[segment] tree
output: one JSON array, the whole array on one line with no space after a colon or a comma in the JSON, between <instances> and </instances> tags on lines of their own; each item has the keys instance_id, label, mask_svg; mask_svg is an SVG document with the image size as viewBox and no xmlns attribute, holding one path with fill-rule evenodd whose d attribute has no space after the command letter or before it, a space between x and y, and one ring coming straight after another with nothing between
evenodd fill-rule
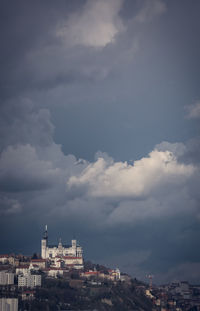
<instances>
[{"instance_id":1,"label":"tree","mask_svg":"<svg viewBox=\"0 0 200 311\"><path fill-rule=\"evenodd\" d=\"M32 257L32 259L38 259L38 257L36 253L34 253Z\"/></svg>"}]
</instances>

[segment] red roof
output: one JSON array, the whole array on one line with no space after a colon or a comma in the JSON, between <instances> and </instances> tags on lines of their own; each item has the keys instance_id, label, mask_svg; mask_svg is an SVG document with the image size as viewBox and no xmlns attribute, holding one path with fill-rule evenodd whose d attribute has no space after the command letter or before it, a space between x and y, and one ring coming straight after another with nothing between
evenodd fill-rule
<instances>
[{"instance_id":1,"label":"red roof","mask_svg":"<svg viewBox=\"0 0 200 311\"><path fill-rule=\"evenodd\" d=\"M82 259L82 257L79 257L67 256L62 257L65 259Z\"/></svg>"},{"instance_id":2,"label":"red roof","mask_svg":"<svg viewBox=\"0 0 200 311\"><path fill-rule=\"evenodd\" d=\"M99 271L88 271L83 274L87 275L94 275L99 274Z\"/></svg>"},{"instance_id":3,"label":"red roof","mask_svg":"<svg viewBox=\"0 0 200 311\"><path fill-rule=\"evenodd\" d=\"M8 258L10 256L7 254L2 254L1 253L0 258Z\"/></svg>"},{"instance_id":4,"label":"red roof","mask_svg":"<svg viewBox=\"0 0 200 311\"><path fill-rule=\"evenodd\" d=\"M49 271L52 270L64 270L62 268L52 267L51 268L50 266Z\"/></svg>"},{"instance_id":5,"label":"red roof","mask_svg":"<svg viewBox=\"0 0 200 311\"><path fill-rule=\"evenodd\" d=\"M22 294L35 294L35 291L23 291Z\"/></svg>"}]
</instances>

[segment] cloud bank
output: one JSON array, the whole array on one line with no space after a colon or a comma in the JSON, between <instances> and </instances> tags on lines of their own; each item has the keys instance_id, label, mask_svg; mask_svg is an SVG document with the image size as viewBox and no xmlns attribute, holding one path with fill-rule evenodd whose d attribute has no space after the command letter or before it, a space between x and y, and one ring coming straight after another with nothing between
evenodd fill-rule
<instances>
[{"instance_id":1,"label":"cloud bank","mask_svg":"<svg viewBox=\"0 0 200 311\"><path fill-rule=\"evenodd\" d=\"M132 166L126 162L108 163L103 158L99 158L94 164L90 164L81 174L80 176L71 176L68 182L68 186L71 187L88 186L88 195L95 197L127 197L138 198L149 195L154 192L157 188L166 186L167 184L173 187L175 185L183 183L194 173L195 169L194 165L187 165L178 163L176 158L172 152L168 151L159 151L155 149L146 157L134 162Z\"/></svg>"},{"instance_id":2,"label":"cloud bank","mask_svg":"<svg viewBox=\"0 0 200 311\"><path fill-rule=\"evenodd\" d=\"M7 139L2 141L3 149L0 156L0 173L1 197L0 213L5 217L17 215L27 220L36 219L41 224L48 222L49 224L66 222L76 224L78 232L89 232L95 235L105 232L110 235L111 243L118 243L123 250L123 234L127 239L128 232L137 231L133 247L135 253L145 253L148 244L148 256L139 263L132 264L126 269L141 276L146 266L156 255L159 262L161 254L154 254L154 247L142 233L147 231L152 240L161 231L160 224L165 228L166 224L174 224L175 231L172 237L165 236L166 243L179 243L181 246L184 240L179 241L186 224L190 228L194 223L198 226L200 220L199 199L200 201L198 185L200 181L199 159L197 155L200 143L198 139L185 143L177 143L163 142L159 144L146 156L134 161L128 162L117 161L105 153L98 152L93 162L82 159L78 159L73 155L64 155L60 145L55 143L53 138L54 128L49 111L37 108L31 100L23 99L18 99L17 110L17 116L9 113L11 107L15 107L12 102L8 102L3 111L9 122L0 124L3 131L8 133ZM182 272L185 266L188 270L188 262L192 261L192 267L195 267L189 251L187 255L181 256L179 263ZM169 275L160 271L160 280L167 279L175 271L169 260ZM148 228L148 222L153 223L155 227L153 231ZM184 239L188 239L192 232L188 231L184 234ZM110 261L113 254L107 255L104 260ZM128 253L125 259L132 250L129 243ZM120 238L114 237L122 230ZM116 260L121 257L116 252ZM156 243L161 243L160 238ZM164 245L157 248L163 249ZM139 240L136 238L139 233ZM124 229L127 233L123 233Z\"/></svg>"}]
</instances>

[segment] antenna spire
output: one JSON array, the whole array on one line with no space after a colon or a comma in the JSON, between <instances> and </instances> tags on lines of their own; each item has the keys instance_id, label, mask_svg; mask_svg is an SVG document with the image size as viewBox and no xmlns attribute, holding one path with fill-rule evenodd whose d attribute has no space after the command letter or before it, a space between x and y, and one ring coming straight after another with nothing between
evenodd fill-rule
<instances>
[{"instance_id":1,"label":"antenna spire","mask_svg":"<svg viewBox=\"0 0 200 311\"><path fill-rule=\"evenodd\" d=\"M47 241L48 237L47 225L45 225L44 238L45 239L46 239Z\"/></svg>"}]
</instances>

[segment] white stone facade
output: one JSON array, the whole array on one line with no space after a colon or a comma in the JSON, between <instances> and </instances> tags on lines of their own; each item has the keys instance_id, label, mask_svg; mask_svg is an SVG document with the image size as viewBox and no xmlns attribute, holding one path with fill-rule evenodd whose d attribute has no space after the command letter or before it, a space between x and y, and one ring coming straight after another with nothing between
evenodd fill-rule
<instances>
[{"instance_id":1,"label":"white stone facade","mask_svg":"<svg viewBox=\"0 0 200 311\"><path fill-rule=\"evenodd\" d=\"M76 245L76 240L72 240L72 246L64 246L60 241L58 245L59 246L48 246L47 241L43 239L42 242L41 257L44 259L49 259L54 258L57 256L65 256L78 257L82 257L82 249L81 247Z\"/></svg>"},{"instance_id":2,"label":"white stone facade","mask_svg":"<svg viewBox=\"0 0 200 311\"><path fill-rule=\"evenodd\" d=\"M41 255L42 259L53 259L56 257L60 257L60 258L64 257L68 257L73 258L73 259L71 263L77 264L76 263L78 260L78 263L82 265L83 264L83 260L82 247L78 245L76 240L73 239L71 244L70 246L62 245L61 241L56 245L50 246L48 243L48 238L47 229L47 225L46 227L43 238L41 241Z\"/></svg>"},{"instance_id":3,"label":"white stone facade","mask_svg":"<svg viewBox=\"0 0 200 311\"><path fill-rule=\"evenodd\" d=\"M69 256L63 256L63 260L66 265L81 265L83 264L83 260L82 257L75 256L77 257Z\"/></svg>"},{"instance_id":4,"label":"white stone facade","mask_svg":"<svg viewBox=\"0 0 200 311\"><path fill-rule=\"evenodd\" d=\"M46 272L49 277L57 278L59 276L63 276L64 271L63 269L54 267L54 268L52 267L50 268L48 268Z\"/></svg>"}]
</instances>

